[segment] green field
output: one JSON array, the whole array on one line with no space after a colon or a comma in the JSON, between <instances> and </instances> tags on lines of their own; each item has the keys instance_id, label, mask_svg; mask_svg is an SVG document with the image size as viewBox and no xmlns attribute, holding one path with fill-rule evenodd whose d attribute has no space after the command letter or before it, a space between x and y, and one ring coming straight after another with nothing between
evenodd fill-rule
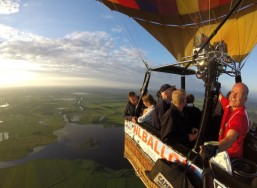
<instances>
[{"instance_id":1,"label":"green field","mask_svg":"<svg viewBox=\"0 0 257 188\"><path fill-rule=\"evenodd\" d=\"M123 117L122 119L123 110L127 100L127 91L120 91L116 92L110 91L89 89L73 88L60 89L56 88L36 88L32 89L9 89L0 91L0 105L7 102L9 106L4 108L0 108L0 133L8 132L9 139L0 141L0 161L15 160L25 156L32 151L34 147L48 144L56 141L56 137L52 131L62 128L66 123L63 117L65 114L69 121L73 121L75 116L81 117L74 122L81 124L101 124L105 126L123 126ZM19 187L30 188L51 187L55 188L72 187L80 188L81 187L103 187L107 188L118 187L144 187L142 183L132 169L112 170L99 165L92 161L84 160L39 160L31 161L25 164L9 168L0 169L0 188L14 188Z\"/></svg>"},{"instance_id":2,"label":"green field","mask_svg":"<svg viewBox=\"0 0 257 188\"><path fill-rule=\"evenodd\" d=\"M144 187L142 183L138 177L134 173L132 169L113 170L99 165L92 161L82 160L75 160L71 161L65 160L35 160L37 161L32 161L26 164L17 166L12 168L0 169L0 187L3 188L68 188L124 188L142 188Z\"/></svg>"},{"instance_id":3,"label":"green field","mask_svg":"<svg viewBox=\"0 0 257 188\"><path fill-rule=\"evenodd\" d=\"M2 142L0 142L0 161L11 160L17 159L25 156L32 151L34 147L44 145L55 142L56 137L53 133L53 131L64 127L65 123L62 115L66 115L70 122L76 116L80 117L75 122L79 124L102 124L105 126L123 126L123 111L127 101L127 91L106 89L78 88L41 88L19 89L15 89L0 90L0 105L8 102L9 106L5 108L0 108L0 121L4 121L0 125L0 133L8 132L9 139ZM250 120L253 127L256 127L257 121L257 108L255 103L248 103L247 108ZM203 99L196 98L195 105L201 109L203 104Z\"/></svg>"},{"instance_id":4,"label":"green field","mask_svg":"<svg viewBox=\"0 0 257 188\"><path fill-rule=\"evenodd\" d=\"M23 157L32 152L34 147L45 145L56 141L56 137L52 131L65 127L64 115L69 121L84 125L89 124L101 124L104 126L123 126L123 111L127 101L127 91L115 90L79 88L48 88L16 89L0 90L0 105L8 103L9 107L0 108L0 134L8 131L8 139L1 138L0 143L0 161L15 160ZM132 169L112 170L99 165L94 162L86 160L39 160L31 161L25 164L9 168L0 169L0 188L14 188L19 187L30 188L51 187L55 188L74 187L78 188L83 187L103 187L108 188L117 187L144 187L143 185ZM255 103L248 103L247 108L252 125L256 127L257 117L257 108ZM201 108L204 100L196 97L195 106ZM90 144L95 147L95 140L90 140L84 143L83 147L88 147Z\"/></svg>"},{"instance_id":5,"label":"green field","mask_svg":"<svg viewBox=\"0 0 257 188\"><path fill-rule=\"evenodd\" d=\"M11 160L23 157L32 151L34 147L44 145L55 142L56 136L52 134L54 130L62 128L65 124L63 117L65 114L71 122L74 116L80 117L76 123L81 124L97 124L101 123L105 126L123 126L123 121L122 116L124 107L126 104L126 93L118 94L105 91L89 91L85 89L47 89L16 89L5 91L1 91L0 100L0 104L3 103L8 102L9 106L5 108L0 108L0 120L4 122L0 124L0 132L9 132L9 139L2 142L0 142L0 161ZM80 106L76 105L80 100ZM83 106L83 110L79 109Z\"/></svg>"}]
</instances>

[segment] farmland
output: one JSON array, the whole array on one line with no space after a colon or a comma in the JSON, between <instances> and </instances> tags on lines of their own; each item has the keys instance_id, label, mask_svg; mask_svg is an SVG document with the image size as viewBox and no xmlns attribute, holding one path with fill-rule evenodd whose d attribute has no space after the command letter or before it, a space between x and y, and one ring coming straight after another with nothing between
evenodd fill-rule
<instances>
[{"instance_id":1,"label":"farmland","mask_svg":"<svg viewBox=\"0 0 257 188\"><path fill-rule=\"evenodd\" d=\"M127 90L98 89L88 88L18 88L12 89L0 90L0 106L0 162L15 160L25 157L33 151L35 147L42 146L57 142L57 137L55 131L64 128L67 123L73 123L84 126L100 124L104 127L123 127L123 110L127 101ZM19 187L103 187L144 187L140 180L135 174L132 168L126 169L118 169L114 170L87 159L66 160L62 159L47 159L33 160L26 163L7 168L0 168L0 187L6 188ZM247 104L247 108L252 127L256 127L257 119L257 104L253 101L249 100ZM99 142L93 138L88 138L81 144L81 149L97 149ZM201 108L203 104L203 99L196 96L195 106ZM112 152L111 155L116 155Z\"/></svg>"}]
</instances>

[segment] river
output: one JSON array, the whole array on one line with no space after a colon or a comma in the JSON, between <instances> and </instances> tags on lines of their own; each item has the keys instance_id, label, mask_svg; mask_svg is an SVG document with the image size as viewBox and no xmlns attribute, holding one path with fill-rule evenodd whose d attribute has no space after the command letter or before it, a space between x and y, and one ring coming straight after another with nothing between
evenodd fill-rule
<instances>
[{"instance_id":1,"label":"river","mask_svg":"<svg viewBox=\"0 0 257 188\"><path fill-rule=\"evenodd\" d=\"M0 168L10 167L25 163L31 160L38 159L66 159L70 160L75 159L88 159L93 160L100 164L113 169L132 168L131 166L123 156L124 146L124 127L108 127L106 128L101 125L78 125L74 123L68 123L64 128L54 132L57 136L57 141L54 143L39 147L35 148L33 152L29 154L25 157L17 160L0 162Z\"/></svg>"}]
</instances>

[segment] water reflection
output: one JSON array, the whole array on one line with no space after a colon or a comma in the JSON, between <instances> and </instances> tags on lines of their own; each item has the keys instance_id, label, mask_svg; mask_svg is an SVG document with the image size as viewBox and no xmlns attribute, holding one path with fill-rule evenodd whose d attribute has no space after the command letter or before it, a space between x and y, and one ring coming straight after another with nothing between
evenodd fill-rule
<instances>
[{"instance_id":1,"label":"water reflection","mask_svg":"<svg viewBox=\"0 0 257 188\"><path fill-rule=\"evenodd\" d=\"M0 168L10 167L27 162L34 159L89 159L94 160L98 163L111 168L116 169L127 168L131 168L130 164L127 161L123 156L124 140L124 132L123 127L111 127L105 128L100 125L79 125L72 123L68 124L62 129L54 132L57 136L57 142L52 144L35 148L33 152L28 155L27 157L13 161L0 162Z\"/></svg>"},{"instance_id":2,"label":"water reflection","mask_svg":"<svg viewBox=\"0 0 257 188\"><path fill-rule=\"evenodd\" d=\"M0 142L5 141L9 139L9 132L0 132Z\"/></svg>"}]
</instances>

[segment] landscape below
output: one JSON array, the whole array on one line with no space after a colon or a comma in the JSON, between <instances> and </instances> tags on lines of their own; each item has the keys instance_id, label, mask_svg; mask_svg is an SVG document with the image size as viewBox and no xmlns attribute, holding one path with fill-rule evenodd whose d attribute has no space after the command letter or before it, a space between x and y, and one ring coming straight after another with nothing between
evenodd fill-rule
<instances>
[{"instance_id":1,"label":"landscape below","mask_svg":"<svg viewBox=\"0 0 257 188\"><path fill-rule=\"evenodd\" d=\"M127 91L119 90L116 91L103 89L83 88L41 88L17 89L0 90L0 105L5 104L0 109L0 162L15 160L22 158L33 152L34 148L57 142L56 130L60 130L68 123L73 123L85 126L96 124L100 124L104 127L123 127L123 121L122 114L127 101ZM99 164L91 160L85 159L68 160L58 159L43 159L39 160L33 160L23 164L7 168L0 168L0 188L29 187L92 187L145 187L135 174L133 168L119 169L112 169ZM89 139L81 145L81 149L94 149L97 141ZM121 152L119 155L124 156Z\"/></svg>"},{"instance_id":2,"label":"landscape below","mask_svg":"<svg viewBox=\"0 0 257 188\"><path fill-rule=\"evenodd\" d=\"M118 90L102 88L18 88L11 89L0 89L0 161L2 162L20 159L33 152L36 147L48 145L57 141L56 131L64 128L68 123L72 123L85 126L96 124L105 127L123 127L123 111L127 101L127 96L128 90ZM33 160L23 164L7 168L0 168L0 187L6 188L19 187L78 187L145 187L135 174L132 168L120 169L112 169L101 165L91 160L85 159L66 160L60 159L42 159L38 160ZM256 127L257 117L257 104L249 100L247 104L247 108L252 126ZM94 149L97 141L89 139L81 145L81 149L89 148ZM203 99L202 95L195 94L196 98L195 105L201 108L203 103ZM155 92L150 93L155 97Z\"/></svg>"}]
</instances>

